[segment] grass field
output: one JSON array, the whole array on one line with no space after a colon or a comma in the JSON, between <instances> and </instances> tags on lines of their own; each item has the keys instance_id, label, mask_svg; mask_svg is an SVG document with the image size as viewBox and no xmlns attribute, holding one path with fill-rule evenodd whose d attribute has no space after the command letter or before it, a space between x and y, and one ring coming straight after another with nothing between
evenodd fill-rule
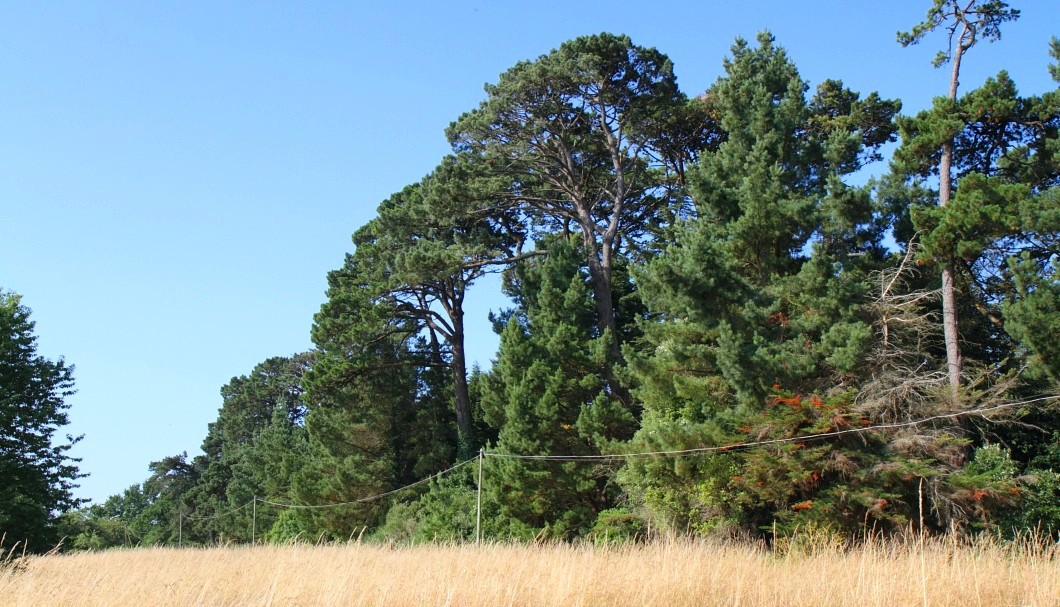
<instances>
[{"instance_id":1,"label":"grass field","mask_svg":"<svg viewBox=\"0 0 1060 607\"><path fill-rule=\"evenodd\" d=\"M915 542L878 544L847 550L832 548L790 552L782 557L762 549L678 541L608 548L562 545L534 546L515 545L390 547L375 545L307 545L186 549L152 548L34 557L9 563L0 574L0 603L12 606L283 605L288 606L332 605L573 606L757 606L810 607L937 606L944 607L1060 606L1060 550L1057 546L976 544L959 546L940 541L919 549Z\"/></svg>"}]
</instances>

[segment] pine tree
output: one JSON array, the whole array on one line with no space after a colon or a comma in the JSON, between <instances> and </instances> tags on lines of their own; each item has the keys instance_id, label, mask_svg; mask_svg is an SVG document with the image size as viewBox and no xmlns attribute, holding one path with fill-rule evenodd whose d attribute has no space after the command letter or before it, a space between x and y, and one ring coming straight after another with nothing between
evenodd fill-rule
<instances>
[{"instance_id":1,"label":"pine tree","mask_svg":"<svg viewBox=\"0 0 1060 607\"><path fill-rule=\"evenodd\" d=\"M870 272L883 264L882 229L868 189L848 186L842 179L879 156L878 147L894 137L892 118L899 105L872 94L863 98L835 81L825 81L807 101L807 86L771 35L760 34L757 48L739 39L725 63L726 74L705 94L725 137L717 150L706 152L688 176L697 216L681 225L672 243L636 274L640 292L656 319L645 324L642 354L630 358L630 372L645 410L643 424L629 448L650 451L707 447L826 431L861 423L851 403L859 365L872 343L872 329L862 305L871 291ZM871 467L873 447L862 453L843 441L814 445L793 444L732 454L720 453L675 460L634 460L622 471L621 482L662 526L703 531L720 525L754 531L777 519L795 525L797 520L861 521L872 492L841 494L840 485L856 486Z\"/></svg>"},{"instance_id":2,"label":"pine tree","mask_svg":"<svg viewBox=\"0 0 1060 607\"><path fill-rule=\"evenodd\" d=\"M947 50L939 52L934 61L936 68L949 62L952 66L948 96L950 105L957 100L961 63L966 52L981 40L1000 40L1000 24L1019 18L1019 11L1008 8L1007 3L996 0L962 2L958 0L935 0L925 19L908 32L898 32L898 42L904 46L918 43L929 33L943 25L950 35ZM958 394L963 364L959 341L954 260L948 257L941 260L943 324L950 384L954 395ZM944 137L938 147L939 207L946 207L950 200L953 184L952 166L954 153L952 140Z\"/></svg>"},{"instance_id":3,"label":"pine tree","mask_svg":"<svg viewBox=\"0 0 1060 607\"><path fill-rule=\"evenodd\" d=\"M448 128L448 137L457 152L477 157L508 183L493 194L494 212L516 212L544 233L576 234L580 239L591 282L598 332L609 335L608 390L630 408L634 407L620 381L610 373L622 358L614 279L616 267L661 221L681 215L684 199L680 194L686 167L711 138L711 121L700 104L688 102L677 88L670 60L655 49L635 46L628 37L605 34L576 38L534 61L520 62L501 75L497 83L486 87L488 98L476 110L466 113Z\"/></svg>"},{"instance_id":4,"label":"pine tree","mask_svg":"<svg viewBox=\"0 0 1060 607\"><path fill-rule=\"evenodd\" d=\"M589 274L584 267L584 253L572 239L556 238L538 244L548 255L517 266L508 282L508 291L518 305L503 324L499 356L492 370L482 378L482 406L488 422L499 431L495 452L523 455L597 455L602 445L628 437L635 422L624 406L609 397L601 370L607 358L609 335L599 333ZM608 506L614 497L605 470L580 462L531 461L519 459L490 458L487 485L492 501L500 506L500 517L508 523L506 532L518 537L547 536L561 538L584 534L594 522L596 513Z\"/></svg>"},{"instance_id":5,"label":"pine tree","mask_svg":"<svg viewBox=\"0 0 1060 607\"><path fill-rule=\"evenodd\" d=\"M976 324L986 324L994 348L972 353L984 363L995 364L1010 351L1027 348L1035 355L1032 366L1056 376L1055 356L1050 356L1054 340L1049 328L1057 277L1053 266L1060 243L1056 237L1060 229L1060 163L1058 159L1060 119L1060 91L1054 90L1039 96L1021 96L1007 73L1003 72L958 99L938 99L932 109L900 121L903 142L895 157L894 170L914 186L938 172L935 166L940 146L949 145L951 160L949 164L953 183L947 205L914 204L909 211L915 228L922 234L922 261L951 265L960 300L968 310L963 348L971 347L985 331L975 331ZM1020 342L1022 348L1011 343L1005 332Z\"/></svg>"},{"instance_id":6,"label":"pine tree","mask_svg":"<svg viewBox=\"0 0 1060 607\"><path fill-rule=\"evenodd\" d=\"M290 501L290 486L293 475L306 455L305 417L307 410L303 377L313 364L314 354L310 352L287 357L274 357L260 363L247 375L235 377L221 389L223 403L203 442L203 454L192 461L201 474L194 486L182 498L186 511L188 537L213 537L225 540L250 541L254 533L253 508L248 506L255 498L284 502ZM262 507L256 527L261 532L267 530L277 517L274 510Z\"/></svg>"}]
</instances>

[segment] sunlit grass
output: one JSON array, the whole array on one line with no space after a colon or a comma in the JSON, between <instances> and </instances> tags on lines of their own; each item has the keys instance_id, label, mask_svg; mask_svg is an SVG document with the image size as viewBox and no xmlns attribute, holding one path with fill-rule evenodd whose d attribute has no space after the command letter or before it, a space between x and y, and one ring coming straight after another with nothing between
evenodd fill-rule
<instances>
[{"instance_id":1,"label":"sunlit grass","mask_svg":"<svg viewBox=\"0 0 1060 607\"><path fill-rule=\"evenodd\" d=\"M509 606L570 605L712 606L719 605L806 607L851 606L1020 606L1055 607L1060 604L1060 561L1057 546L1032 542L1002 544L986 541L960 545L942 540L927 542L922 551L916 541L878 542L851 549L825 545L779 555L762 548L677 541L607 547L560 545L531 546L506 544L398 547L374 545L303 545L190 549L150 548L36 557L9 564L0 575L0 603L16 606L265 605L393 605Z\"/></svg>"}]
</instances>

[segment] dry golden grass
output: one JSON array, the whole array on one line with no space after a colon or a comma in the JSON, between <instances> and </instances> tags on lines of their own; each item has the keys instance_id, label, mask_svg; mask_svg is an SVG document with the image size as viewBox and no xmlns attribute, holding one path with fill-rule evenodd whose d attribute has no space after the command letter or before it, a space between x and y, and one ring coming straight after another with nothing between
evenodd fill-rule
<instances>
[{"instance_id":1,"label":"dry golden grass","mask_svg":"<svg viewBox=\"0 0 1060 607\"><path fill-rule=\"evenodd\" d=\"M1000 546L988 543L963 547L936 541L920 552L914 543L882 543L845 551L833 548L780 556L752 548L677 541L605 548L566 545L534 546L513 545L388 547L375 545L234 547L211 549L142 549L32 557L0 573L0 604L15 606L266 605L303 606L316 605L591 606L831 606L1020 606L1053 607L1060 605L1060 556L1056 547Z\"/></svg>"}]
</instances>

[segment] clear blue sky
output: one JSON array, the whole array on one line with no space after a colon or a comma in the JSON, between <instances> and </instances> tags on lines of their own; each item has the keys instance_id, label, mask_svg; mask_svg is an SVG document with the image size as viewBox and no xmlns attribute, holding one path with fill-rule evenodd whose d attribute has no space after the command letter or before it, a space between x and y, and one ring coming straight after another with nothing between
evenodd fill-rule
<instances>
[{"instance_id":1,"label":"clear blue sky","mask_svg":"<svg viewBox=\"0 0 1060 607\"><path fill-rule=\"evenodd\" d=\"M77 365L69 432L86 435L73 453L83 458L80 496L100 501L147 477L148 462L184 451L195 454L220 405L219 387L266 358L308 350L312 317L325 298L327 272L341 265L353 231L373 216L379 201L429 172L448 150L442 130L483 98L482 86L519 60L533 58L578 35L607 31L629 34L637 45L654 46L672 58L683 91L698 95L717 78L732 39L770 29L812 85L825 78L839 78L856 90L901 98L908 114L945 92L947 73L928 64L943 40L940 34L914 49L900 49L894 35L922 18L929 0L765 2L497 2L458 0L447 2L23 2L0 0L0 288L20 293L33 312L41 354ZM974 49L965 63L964 91L1005 66L1027 94L1049 90L1047 43L1060 29L1060 6L1053 0L1017 3L1025 18L1006 27L1003 41ZM497 345L485 320L486 312L506 306L494 282L478 287L469 313L471 358L487 367Z\"/></svg>"}]
</instances>

